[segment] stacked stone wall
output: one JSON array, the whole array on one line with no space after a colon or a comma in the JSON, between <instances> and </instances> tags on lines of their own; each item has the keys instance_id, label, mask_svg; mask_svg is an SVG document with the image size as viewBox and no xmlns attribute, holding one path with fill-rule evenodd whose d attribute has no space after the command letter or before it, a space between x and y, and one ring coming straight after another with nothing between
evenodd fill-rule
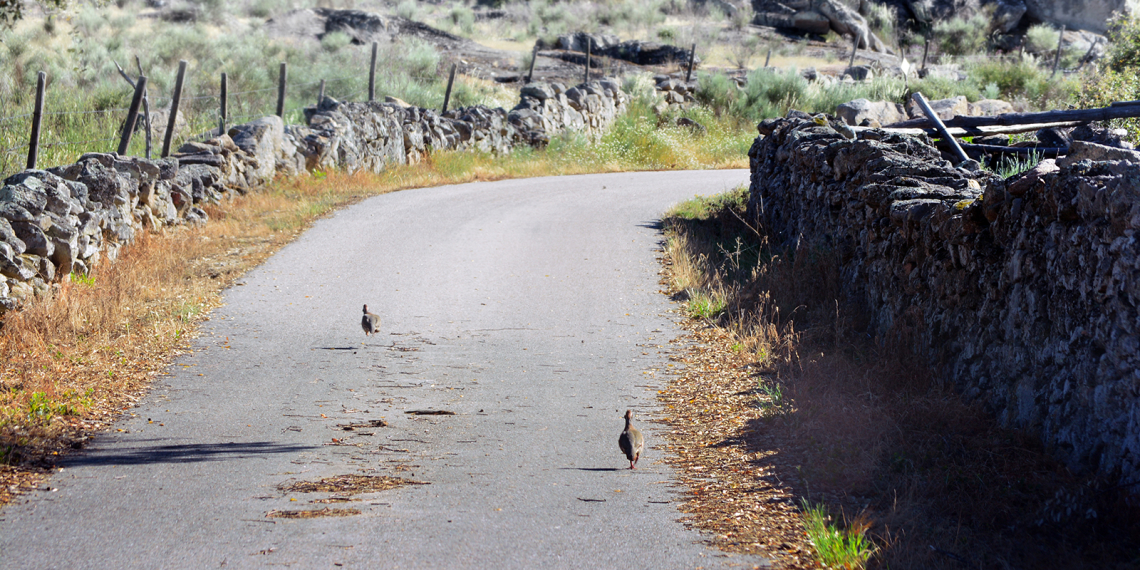
<instances>
[{"instance_id":1,"label":"stacked stone wall","mask_svg":"<svg viewBox=\"0 0 1140 570\"><path fill-rule=\"evenodd\" d=\"M1074 142L1074 154L1058 161L1047 161L1020 178L1005 180L991 173L958 169L942 158L929 139L867 131L860 140L849 141L807 120L781 119L760 124L762 135L751 148L750 216L787 243L829 248L839 255L843 290L873 338L903 338L948 382L971 400L983 402L1004 424L1034 431L1074 469L1095 471L1130 482L1140 480L1140 253L1135 234L1140 227L1140 153Z\"/></svg>"}]
</instances>

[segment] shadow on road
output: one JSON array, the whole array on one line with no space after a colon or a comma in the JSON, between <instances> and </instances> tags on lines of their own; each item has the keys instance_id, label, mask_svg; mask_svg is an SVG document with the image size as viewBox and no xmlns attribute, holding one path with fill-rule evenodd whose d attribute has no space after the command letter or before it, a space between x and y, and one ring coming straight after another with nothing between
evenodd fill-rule
<instances>
[{"instance_id":1,"label":"shadow on road","mask_svg":"<svg viewBox=\"0 0 1140 570\"><path fill-rule=\"evenodd\" d=\"M240 443L166 445L142 446L124 449L117 446L115 451L103 452L97 449L70 457L63 463L68 466L129 465L156 463L184 463L246 458L269 454L296 453L317 449L313 446L285 445L269 442L248 442Z\"/></svg>"},{"instance_id":2,"label":"shadow on road","mask_svg":"<svg viewBox=\"0 0 1140 570\"><path fill-rule=\"evenodd\" d=\"M574 470L594 472L614 472L623 470L623 468L571 468L567 467L565 468L559 468L562 470Z\"/></svg>"}]
</instances>

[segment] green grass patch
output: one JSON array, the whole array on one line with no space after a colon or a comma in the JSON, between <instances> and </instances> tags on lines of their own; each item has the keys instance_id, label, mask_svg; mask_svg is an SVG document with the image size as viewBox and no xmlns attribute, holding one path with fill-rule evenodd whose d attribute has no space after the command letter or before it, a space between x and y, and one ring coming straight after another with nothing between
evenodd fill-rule
<instances>
[{"instance_id":1,"label":"green grass patch","mask_svg":"<svg viewBox=\"0 0 1140 570\"><path fill-rule=\"evenodd\" d=\"M805 529L816 553L817 560L823 565L830 568L861 569L865 568L868 561L878 548L865 536L866 526L855 524L841 529L833 523L824 505L813 505L804 498L802 505Z\"/></svg>"}]
</instances>

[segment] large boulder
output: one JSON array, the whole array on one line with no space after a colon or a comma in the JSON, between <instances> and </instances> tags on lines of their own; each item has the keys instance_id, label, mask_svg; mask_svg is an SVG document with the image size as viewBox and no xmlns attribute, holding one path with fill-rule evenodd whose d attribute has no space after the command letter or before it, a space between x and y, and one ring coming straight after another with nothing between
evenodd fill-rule
<instances>
[{"instance_id":1,"label":"large boulder","mask_svg":"<svg viewBox=\"0 0 1140 570\"><path fill-rule=\"evenodd\" d=\"M944 121L951 119L956 116L968 116L969 112L968 99L964 96L956 96L951 98L938 100L928 101L930 107L940 119ZM907 103L906 108L908 115L912 118L926 117L926 115L914 100L910 99Z\"/></svg>"},{"instance_id":2,"label":"large boulder","mask_svg":"<svg viewBox=\"0 0 1140 570\"><path fill-rule=\"evenodd\" d=\"M1024 0L1027 7L1027 16L1033 20L1066 26L1067 28L1091 31L1100 34L1105 34L1107 30L1107 21L1117 12L1128 15L1134 13L1135 3L1129 0Z\"/></svg>"},{"instance_id":3,"label":"large boulder","mask_svg":"<svg viewBox=\"0 0 1140 570\"><path fill-rule=\"evenodd\" d=\"M881 125L886 125L905 120L907 116L902 106L896 103L884 101L874 102L861 98L839 105L836 110L836 116L850 125L860 125L865 119L877 122Z\"/></svg>"}]
</instances>

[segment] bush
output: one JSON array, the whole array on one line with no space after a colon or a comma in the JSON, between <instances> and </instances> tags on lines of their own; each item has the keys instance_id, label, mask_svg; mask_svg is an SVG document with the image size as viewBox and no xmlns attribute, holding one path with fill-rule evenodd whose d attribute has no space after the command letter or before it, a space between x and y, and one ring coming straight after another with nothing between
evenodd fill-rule
<instances>
[{"instance_id":1,"label":"bush","mask_svg":"<svg viewBox=\"0 0 1140 570\"><path fill-rule=\"evenodd\" d=\"M968 55L977 53L982 51L986 44L989 22L984 15L979 14L967 19L958 17L937 23L933 28L933 35L943 53L954 55Z\"/></svg>"},{"instance_id":2,"label":"bush","mask_svg":"<svg viewBox=\"0 0 1140 570\"><path fill-rule=\"evenodd\" d=\"M320 43L323 50L330 53L335 53L352 43L352 37L345 32L335 31L326 34L321 38Z\"/></svg>"},{"instance_id":3,"label":"bush","mask_svg":"<svg viewBox=\"0 0 1140 570\"><path fill-rule=\"evenodd\" d=\"M1059 31L1046 24L1036 24L1029 27L1025 36L1025 45L1027 50L1038 55L1043 55L1055 52L1061 35Z\"/></svg>"},{"instance_id":4,"label":"bush","mask_svg":"<svg viewBox=\"0 0 1140 570\"><path fill-rule=\"evenodd\" d=\"M1108 21L1108 36L1110 41L1106 59L1108 67L1113 70L1119 72L1140 67L1140 19L1118 15Z\"/></svg>"},{"instance_id":5,"label":"bush","mask_svg":"<svg viewBox=\"0 0 1140 570\"><path fill-rule=\"evenodd\" d=\"M866 14L864 14L869 26L874 33L888 45L892 45L896 43L896 14L893 8L887 4L869 3L866 4Z\"/></svg>"}]
</instances>

